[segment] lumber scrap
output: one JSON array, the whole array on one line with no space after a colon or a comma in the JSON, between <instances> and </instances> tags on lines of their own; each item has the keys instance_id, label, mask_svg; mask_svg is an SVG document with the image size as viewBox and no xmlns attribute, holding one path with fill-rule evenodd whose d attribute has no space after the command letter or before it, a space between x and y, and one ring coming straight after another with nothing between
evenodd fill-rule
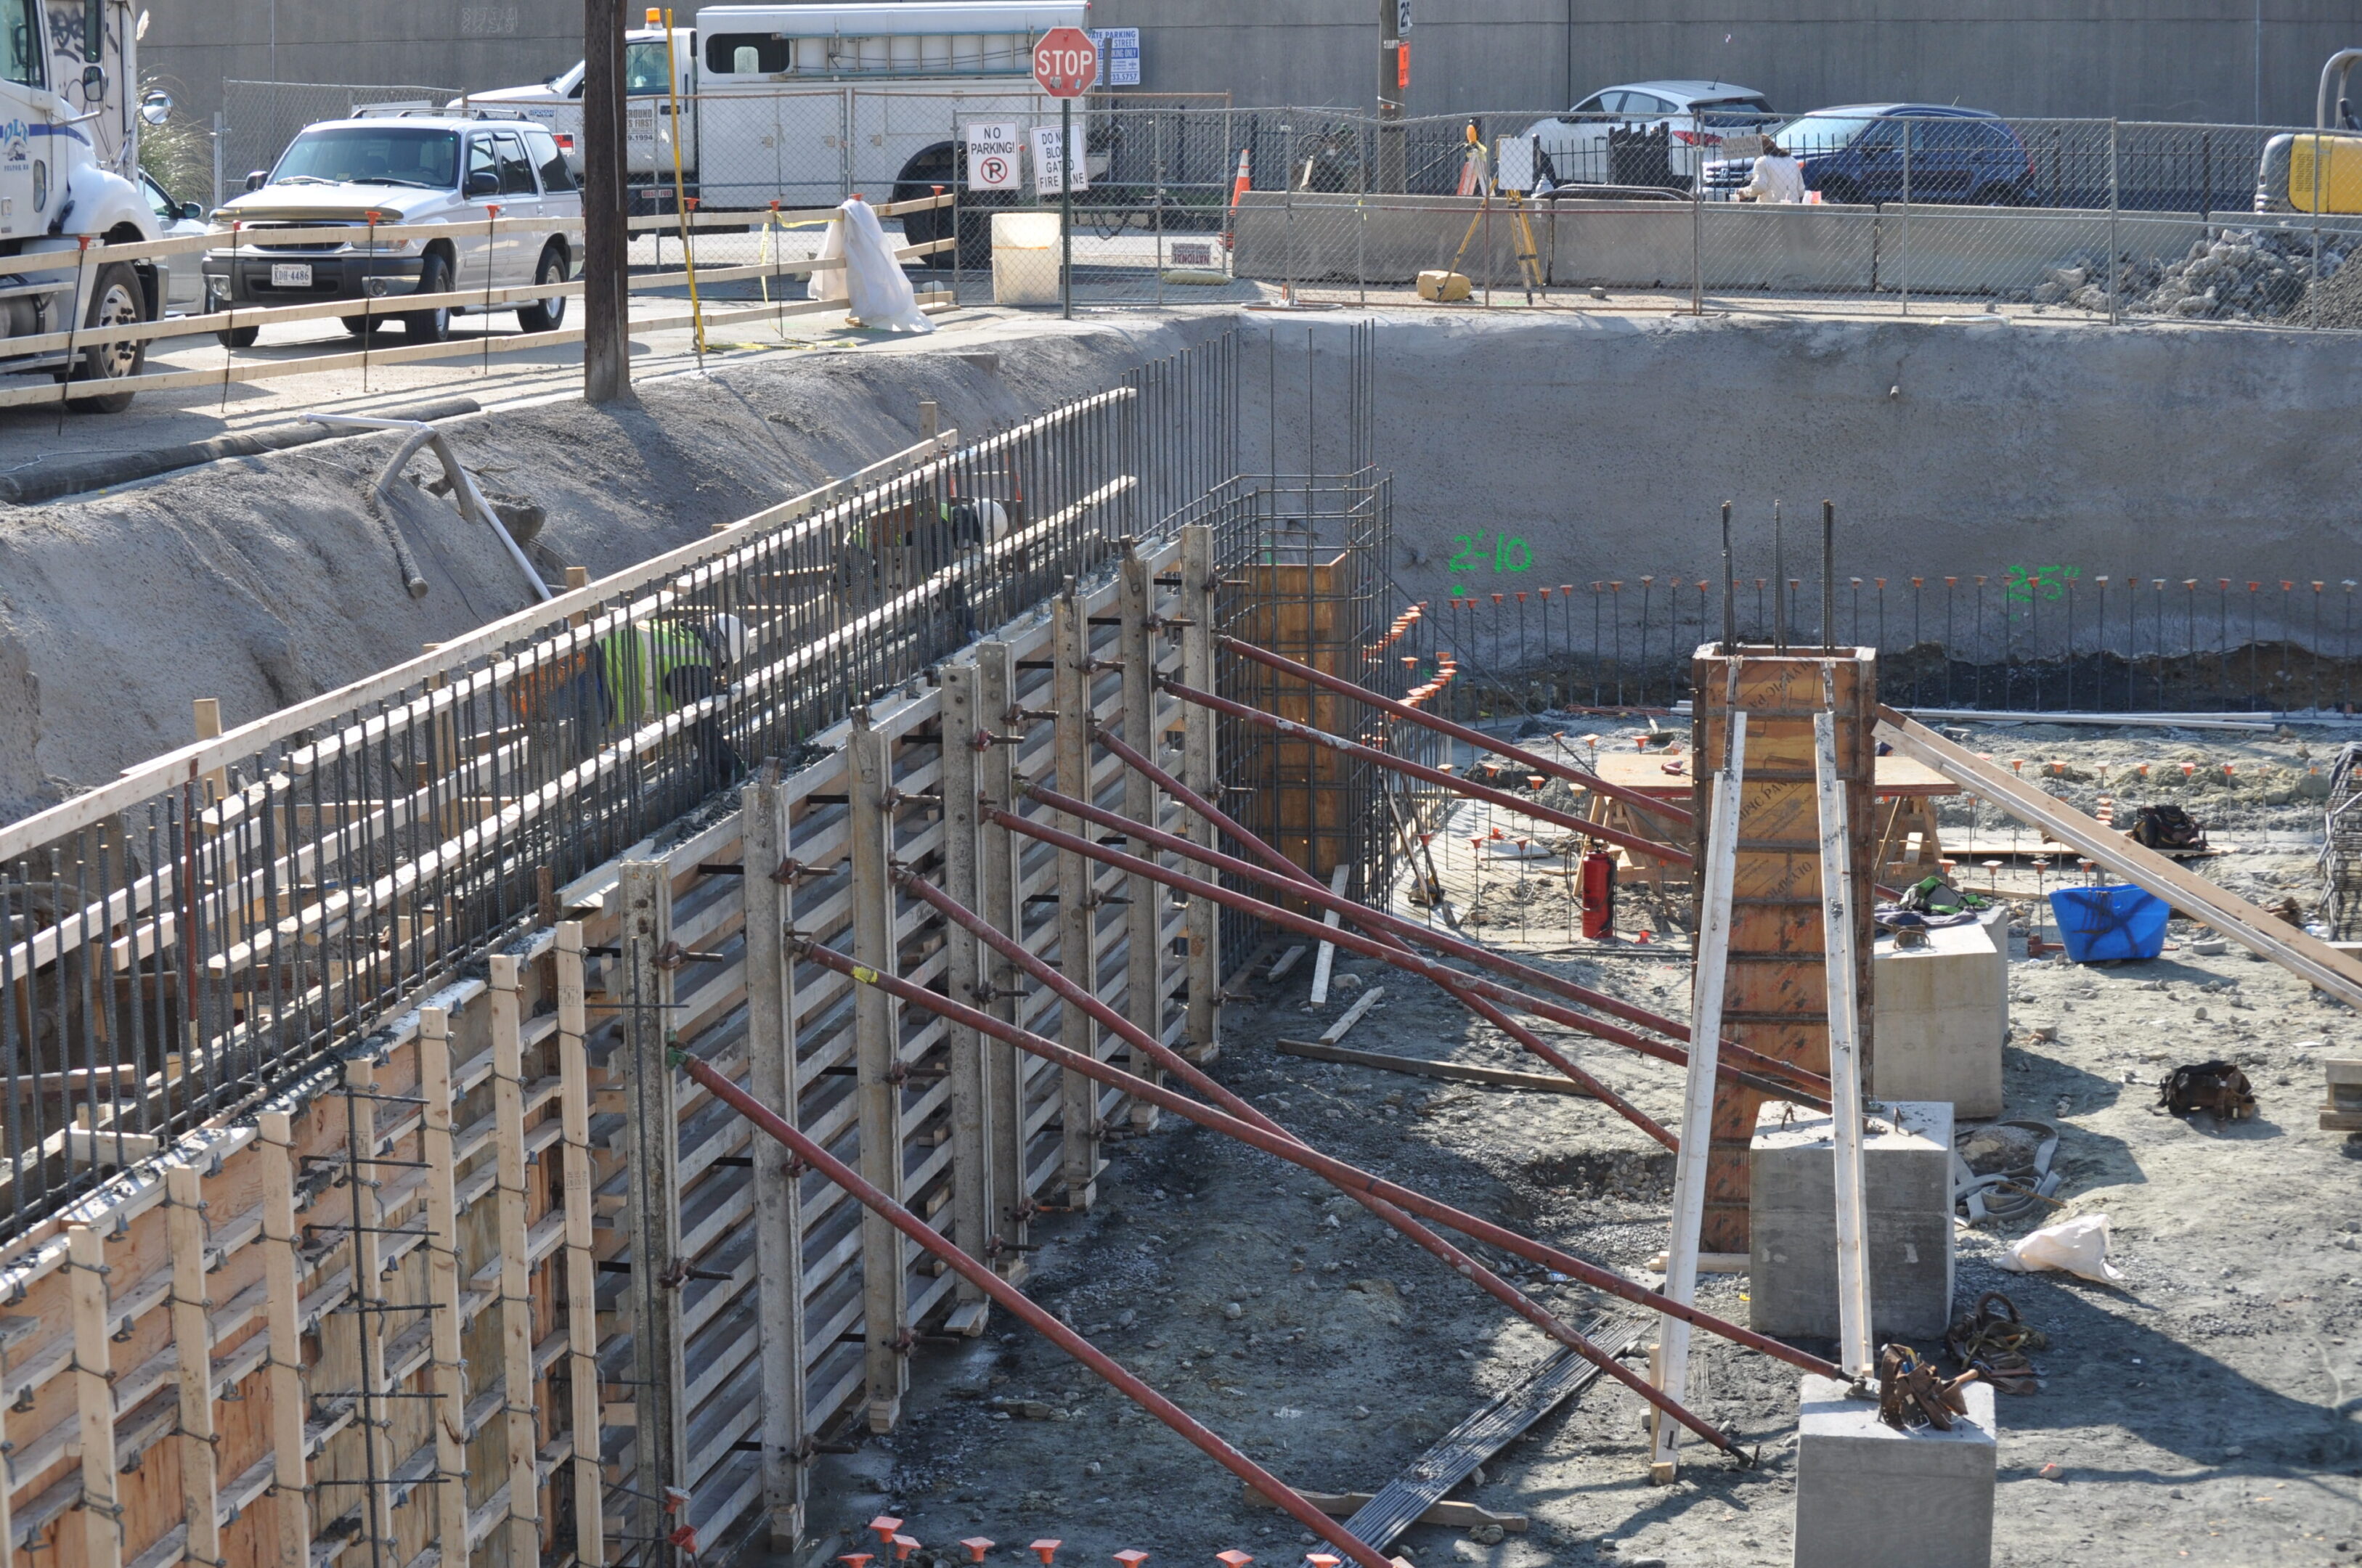
<instances>
[{"instance_id":1,"label":"lumber scrap","mask_svg":"<svg viewBox=\"0 0 2362 1568\"><path fill-rule=\"evenodd\" d=\"M1559 1074L1535 1074L1448 1061L1433 1061L1338 1046L1323 1041L1304 1041L1282 1037L1275 1040L1275 1047L1282 1054L1430 1077L1507 1087L1529 1091L1588 1097L1588 1091L1580 1084Z\"/></svg>"},{"instance_id":2,"label":"lumber scrap","mask_svg":"<svg viewBox=\"0 0 2362 1568\"><path fill-rule=\"evenodd\" d=\"M1528 1515L1495 1512L1471 1502L1445 1500L1431 1506L1414 1522L1464 1529L1485 1524L1496 1525L1507 1533L1525 1533L1530 1526ZM1360 1493L1327 1494L1298 1489L1297 1495L1320 1511L1339 1518L1347 1518L1374 1500L1374 1494ZM1242 1486L1243 1499L1249 1507L1276 1510L1280 1506L1249 1485Z\"/></svg>"},{"instance_id":3,"label":"lumber scrap","mask_svg":"<svg viewBox=\"0 0 2362 1568\"><path fill-rule=\"evenodd\" d=\"M1335 944L1324 940L1318 945L1309 1000L1315 1008L1327 1003L1335 953ZM1352 864L1348 860L1334 867L1330 878L1329 889L1332 896L1342 897L1352 870ZM1333 931L1341 925L1341 912L1332 907L1324 916L1323 924Z\"/></svg>"},{"instance_id":4,"label":"lumber scrap","mask_svg":"<svg viewBox=\"0 0 2362 1568\"><path fill-rule=\"evenodd\" d=\"M1334 1045L1373 1008L1385 993L1384 986L1373 986L1319 1036L1319 1043Z\"/></svg>"},{"instance_id":5,"label":"lumber scrap","mask_svg":"<svg viewBox=\"0 0 2362 1568\"><path fill-rule=\"evenodd\" d=\"M1477 1467L1563 1401L1584 1391L1602 1375L1600 1369L1571 1349L1562 1348L1518 1382L1486 1403L1414 1461L1351 1517L1346 1527L1350 1534L1382 1551ZM1626 1319L1618 1326L1603 1320L1585 1328L1585 1336L1618 1358L1639 1344L1643 1331L1638 1320Z\"/></svg>"},{"instance_id":6,"label":"lumber scrap","mask_svg":"<svg viewBox=\"0 0 2362 1568\"><path fill-rule=\"evenodd\" d=\"M2352 1006L2362 1007L2362 963L2189 871L2167 856L2140 845L1954 743L1899 712L1882 704L1877 710L1882 738L2000 807L2015 819L2044 831L2112 873L2172 904L2175 908Z\"/></svg>"}]
</instances>

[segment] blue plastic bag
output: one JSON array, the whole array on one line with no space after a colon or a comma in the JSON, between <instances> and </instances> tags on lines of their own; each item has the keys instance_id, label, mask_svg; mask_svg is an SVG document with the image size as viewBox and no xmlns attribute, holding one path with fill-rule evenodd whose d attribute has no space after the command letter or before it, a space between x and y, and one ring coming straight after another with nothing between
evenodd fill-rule
<instances>
[{"instance_id":1,"label":"blue plastic bag","mask_svg":"<svg viewBox=\"0 0 2362 1568\"><path fill-rule=\"evenodd\" d=\"M2165 900L2130 884L2062 888L2048 894L2067 956L2075 963L2155 959L2161 955L2170 907Z\"/></svg>"}]
</instances>

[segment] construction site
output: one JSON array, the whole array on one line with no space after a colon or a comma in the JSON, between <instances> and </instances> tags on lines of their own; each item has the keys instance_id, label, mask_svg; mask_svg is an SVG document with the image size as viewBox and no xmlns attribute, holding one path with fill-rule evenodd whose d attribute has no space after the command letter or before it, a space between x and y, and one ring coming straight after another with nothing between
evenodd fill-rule
<instances>
[{"instance_id":1,"label":"construction site","mask_svg":"<svg viewBox=\"0 0 2362 1568\"><path fill-rule=\"evenodd\" d=\"M2343 334L1968 320L1298 309L1268 302L1044 317L958 308L931 336L713 351L602 407L537 391L460 411L351 400L334 433L0 513L0 1568L1087 1564L1658 1565L2312 1564L2362 1561L2362 827L2347 418L2362 382Z\"/></svg>"}]
</instances>

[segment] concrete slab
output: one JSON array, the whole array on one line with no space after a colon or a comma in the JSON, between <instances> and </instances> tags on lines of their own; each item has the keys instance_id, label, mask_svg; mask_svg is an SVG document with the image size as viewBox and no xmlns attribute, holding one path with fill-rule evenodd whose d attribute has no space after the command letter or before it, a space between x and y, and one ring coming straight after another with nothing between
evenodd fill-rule
<instances>
[{"instance_id":1,"label":"concrete slab","mask_svg":"<svg viewBox=\"0 0 2362 1568\"><path fill-rule=\"evenodd\" d=\"M2008 1022L2008 911L1998 905L1975 923L1930 931L1925 946L1898 950L1892 936L1879 939L1871 955L1877 1025L1872 1058L1871 1094L1880 1100L1939 1100L1950 1103L1956 1118L1997 1118L2003 1110L2002 1047Z\"/></svg>"},{"instance_id":2,"label":"concrete slab","mask_svg":"<svg viewBox=\"0 0 2362 1568\"><path fill-rule=\"evenodd\" d=\"M1794 1564L1800 1568L1987 1568L1991 1562L1997 1453L1992 1389L1975 1382L1961 1388L1970 1410L1948 1431L1926 1428L1902 1432L1879 1421L1874 1401L1847 1398L1842 1383L1807 1375L1801 1386Z\"/></svg>"},{"instance_id":3,"label":"concrete slab","mask_svg":"<svg viewBox=\"0 0 2362 1568\"><path fill-rule=\"evenodd\" d=\"M1932 1348L1949 1322L1954 1274L1950 1181L1952 1110L1947 1102L1882 1103L1873 1112L1864 1147L1866 1244L1872 1322L1875 1334ZM1834 1162L1830 1119L1774 1102L1761 1109L1751 1150L1749 1323L1757 1331L1783 1337L1835 1338L1838 1329L1835 1251Z\"/></svg>"}]
</instances>

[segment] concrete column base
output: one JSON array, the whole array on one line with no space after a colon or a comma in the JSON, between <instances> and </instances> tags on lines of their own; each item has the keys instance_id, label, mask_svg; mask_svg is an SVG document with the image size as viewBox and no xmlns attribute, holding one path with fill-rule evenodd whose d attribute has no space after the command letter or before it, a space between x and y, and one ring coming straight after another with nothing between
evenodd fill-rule
<instances>
[{"instance_id":1,"label":"concrete column base","mask_svg":"<svg viewBox=\"0 0 2362 1568\"><path fill-rule=\"evenodd\" d=\"M1954 1276L1954 1234L1951 1202L1952 1116L1948 1103L1922 1101L1875 1105L1863 1148L1866 1248L1874 1342L1893 1337L1926 1351L1936 1349L1949 1323ZM1778 1337L1834 1339L1838 1335L1833 1141L1830 1118L1774 1101L1762 1106L1751 1151L1749 1327Z\"/></svg>"},{"instance_id":2,"label":"concrete column base","mask_svg":"<svg viewBox=\"0 0 2362 1568\"><path fill-rule=\"evenodd\" d=\"M1847 1398L1844 1384L1808 1374L1801 1383L1794 1568L1990 1568L1997 1462L1992 1389L1980 1381L1961 1388L1970 1408L1948 1432L1925 1428L1904 1433L1879 1421L1875 1401Z\"/></svg>"}]
</instances>

